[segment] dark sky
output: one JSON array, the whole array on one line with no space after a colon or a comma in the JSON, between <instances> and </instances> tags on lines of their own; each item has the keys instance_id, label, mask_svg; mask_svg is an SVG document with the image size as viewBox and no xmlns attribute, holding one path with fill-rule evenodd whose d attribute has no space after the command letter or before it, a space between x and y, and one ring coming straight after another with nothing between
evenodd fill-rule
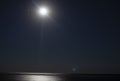
<instances>
[{"instance_id":1,"label":"dark sky","mask_svg":"<svg viewBox=\"0 0 120 81\"><path fill-rule=\"evenodd\" d=\"M84 73L120 73L120 8L120 4L119 0L42 0L6 0L2 0L0 3L0 72L24 71L41 72L72 72L72 68L77 68L77 72ZM36 14L37 6L42 4L46 4L50 6L51 12L50 16L46 19L42 19Z\"/></svg>"}]
</instances>

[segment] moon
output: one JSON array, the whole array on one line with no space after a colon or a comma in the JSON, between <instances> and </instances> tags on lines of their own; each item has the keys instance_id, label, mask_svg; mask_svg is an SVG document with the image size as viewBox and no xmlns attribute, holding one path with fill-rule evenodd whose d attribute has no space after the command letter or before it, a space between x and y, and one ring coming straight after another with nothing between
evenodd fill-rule
<instances>
[{"instance_id":1,"label":"moon","mask_svg":"<svg viewBox=\"0 0 120 81\"><path fill-rule=\"evenodd\" d=\"M38 14L42 16L47 16L49 13L49 9L46 7L40 7L38 10Z\"/></svg>"}]
</instances>

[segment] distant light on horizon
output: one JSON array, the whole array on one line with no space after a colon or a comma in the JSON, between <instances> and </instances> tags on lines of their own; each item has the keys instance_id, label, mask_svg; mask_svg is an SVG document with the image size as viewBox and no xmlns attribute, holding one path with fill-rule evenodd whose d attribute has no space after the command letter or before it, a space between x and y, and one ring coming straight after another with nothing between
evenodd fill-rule
<instances>
[{"instance_id":1,"label":"distant light on horizon","mask_svg":"<svg viewBox=\"0 0 120 81\"><path fill-rule=\"evenodd\" d=\"M78 69L74 68L72 70L73 72L77 72L75 71Z\"/></svg>"}]
</instances>

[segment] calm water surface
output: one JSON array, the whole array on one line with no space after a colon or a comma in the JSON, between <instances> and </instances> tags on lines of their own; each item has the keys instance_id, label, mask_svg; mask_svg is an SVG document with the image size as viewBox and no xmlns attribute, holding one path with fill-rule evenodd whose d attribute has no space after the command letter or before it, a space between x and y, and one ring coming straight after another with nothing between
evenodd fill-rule
<instances>
[{"instance_id":1,"label":"calm water surface","mask_svg":"<svg viewBox=\"0 0 120 81\"><path fill-rule=\"evenodd\" d=\"M104 75L99 74L95 75L94 73L94 75L90 74L92 75L88 74L51 74L53 73L49 74L51 73L47 74L49 73L40 74L26 73L15 73L17 74L11 73L7 74L3 73L5 74L0 74L0 81L120 81L120 75L118 74L111 75L113 74L109 75L111 74L107 75L108 74Z\"/></svg>"}]
</instances>

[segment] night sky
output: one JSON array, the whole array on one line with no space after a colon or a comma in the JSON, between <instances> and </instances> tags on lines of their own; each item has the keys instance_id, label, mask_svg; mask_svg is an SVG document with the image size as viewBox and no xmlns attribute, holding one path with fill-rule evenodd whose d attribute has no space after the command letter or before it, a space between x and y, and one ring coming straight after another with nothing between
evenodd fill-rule
<instances>
[{"instance_id":1,"label":"night sky","mask_svg":"<svg viewBox=\"0 0 120 81\"><path fill-rule=\"evenodd\" d=\"M81 73L120 73L120 8L120 4L119 0L1 0L0 3L0 72L54 72L58 72L67 73L72 72L72 68L77 68L76 72ZM51 13L48 18L43 19L36 14L37 6L43 4L48 5L51 11Z\"/></svg>"}]
</instances>

